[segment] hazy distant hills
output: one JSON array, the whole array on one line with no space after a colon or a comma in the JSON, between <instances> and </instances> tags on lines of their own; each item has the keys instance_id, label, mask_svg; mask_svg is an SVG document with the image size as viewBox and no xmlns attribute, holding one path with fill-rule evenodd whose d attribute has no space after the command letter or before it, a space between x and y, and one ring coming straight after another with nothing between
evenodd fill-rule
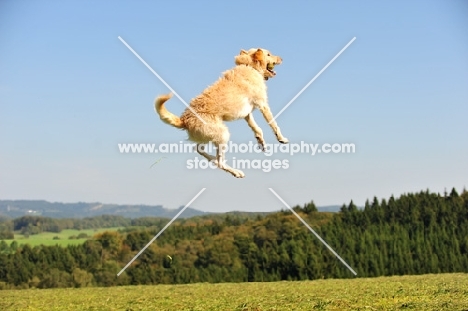
<instances>
[{"instance_id":1,"label":"hazy distant hills","mask_svg":"<svg viewBox=\"0 0 468 311\"><path fill-rule=\"evenodd\" d=\"M90 203L79 202L77 203L68 203L50 202L42 200L0 200L0 216L15 218L27 215L31 215L58 218L78 218L91 217L101 215L119 215L128 218L151 217L159 217L172 218L179 212L182 207L178 209L169 209L165 208L160 205L153 206L143 205L122 205L112 204ZM179 218L188 218L196 216L208 215L208 213L188 207ZM318 207L318 211L335 212L339 211L341 206L330 206Z\"/></svg>"},{"instance_id":2,"label":"hazy distant hills","mask_svg":"<svg viewBox=\"0 0 468 311\"><path fill-rule=\"evenodd\" d=\"M317 207L318 211L323 212L339 212L341 208L341 206L339 205L329 205L327 206ZM359 206L358 208L360 208Z\"/></svg>"},{"instance_id":3,"label":"hazy distant hills","mask_svg":"<svg viewBox=\"0 0 468 311\"><path fill-rule=\"evenodd\" d=\"M119 215L128 218L137 218L146 216L172 218L179 212L182 207L178 209L166 209L159 205L155 206L141 205L123 205L79 202L77 203L65 203L49 202L41 200L0 200L0 215L15 218L27 215L32 215L57 218L78 218L91 217L101 215ZM189 207L182 213L181 218L187 218L195 216L206 215L207 213Z\"/></svg>"}]
</instances>

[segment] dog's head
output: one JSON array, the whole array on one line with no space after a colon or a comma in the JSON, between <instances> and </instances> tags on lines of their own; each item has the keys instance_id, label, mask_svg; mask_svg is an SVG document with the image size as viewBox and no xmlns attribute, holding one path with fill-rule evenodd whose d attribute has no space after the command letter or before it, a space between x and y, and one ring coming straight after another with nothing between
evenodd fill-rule
<instances>
[{"instance_id":1,"label":"dog's head","mask_svg":"<svg viewBox=\"0 0 468 311\"><path fill-rule=\"evenodd\" d=\"M240 54L235 57L235 61L236 65L241 65L241 64L253 67L261 73L265 80L274 77L276 74L273 67L282 63L281 57L272 55L269 51L264 49L258 48L259 49L254 48L247 51L241 50Z\"/></svg>"}]
</instances>

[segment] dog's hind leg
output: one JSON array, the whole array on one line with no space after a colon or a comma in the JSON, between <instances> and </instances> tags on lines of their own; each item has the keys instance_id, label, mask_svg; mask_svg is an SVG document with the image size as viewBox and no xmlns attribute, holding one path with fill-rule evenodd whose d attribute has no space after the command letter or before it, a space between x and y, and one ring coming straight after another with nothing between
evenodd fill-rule
<instances>
[{"instance_id":1,"label":"dog's hind leg","mask_svg":"<svg viewBox=\"0 0 468 311\"><path fill-rule=\"evenodd\" d=\"M207 146L204 144L197 144L196 147L197 152L204 157L209 161L215 161L216 163L216 157L212 155L210 155L204 151L204 146Z\"/></svg>"},{"instance_id":2,"label":"dog's hind leg","mask_svg":"<svg viewBox=\"0 0 468 311\"><path fill-rule=\"evenodd\" d=\"M262 151L265 151L265 142L263 136L263 132L261 128L259 127L255 121L252 112L245 117L245 119L249 126L253 131L255 135L255 137L257 141L260 146Z\"/></svg>"},{"instance_id":3,"label":"dog's hind leg","mask_svg":"<svg viewBox=\"0 0 468 311\"><path fill-rule=\"evenodd\" d=\"M219 168L227 172L231 173L234 177L238 178L242 178L246 176L245 175L242 171L234 169L226 164L225 155L225 151L224 149L226 148L227 144L215 144L217 149L217 155L216 157L217 161L216 161Z\"/></svg>"},{"instance_id":4,"label":"dog's hind leg","mask_svg":"<svg viewBox=\"0 0 468 311\"><path fill-rule=\"evenodd\" d=\"M202 140L198 141L211 141L216 148L216 157L209 154L205 152L202 142L197 144L197 152L208 160L212 161L216 164L218 168L230 173L237 178L241 178L245 176L243 172L238 170L234 169L226 164L225 158L225 154L230 135L228 129L226 125L220 122L216 122L201 126L198 132L198 136L194 136L194 138L198 138L202 137Z\"/></svg>"}]
</instances>

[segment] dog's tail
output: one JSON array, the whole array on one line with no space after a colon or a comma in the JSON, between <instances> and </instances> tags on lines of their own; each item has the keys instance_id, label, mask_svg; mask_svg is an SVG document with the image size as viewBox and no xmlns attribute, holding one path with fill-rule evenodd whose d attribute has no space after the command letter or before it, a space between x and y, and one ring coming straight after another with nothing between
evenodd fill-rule
<instances>
[{"instance_id":1,"label":"dog's tail","mask_svg":"<svg viewBox=\"0 0 468 311\"><path fill-rule=\"evenodd\" d=\"M180 118L170 112L165 108L164 103L168 100L173 96L171 92L170 94L162 95L156 98L155 103L155 110L159 115L161 120L166 123L177 128L181 129L185 128L184 124Z\"/></svg>"}]
</instances>

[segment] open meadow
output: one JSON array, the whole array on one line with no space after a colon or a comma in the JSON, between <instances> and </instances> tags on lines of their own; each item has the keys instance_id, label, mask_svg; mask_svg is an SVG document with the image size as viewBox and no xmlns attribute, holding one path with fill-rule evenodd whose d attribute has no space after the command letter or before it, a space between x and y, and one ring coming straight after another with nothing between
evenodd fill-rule
<instances>
[{"instance_id":1,"label":"open meadow","mask_svg":"<svg viewBox=\"0 0 468 311\"><path fill-rule=\"evenodd\" d=\"M0 291L0 310L193 310L240 310L244 311L251 310L261 311L268 310L428 310L468 311L468 274L435 274L417 276L400 276L356 279L334 279L292 282L288 281L265 283L239 283L135 286L100 288L92 288L8 290Z\"/></svg>"},{"instance_id":2,"label":"open meadow","mask_svg":"<svg viewBox=\"0 0 468 311\"><path fill-rule=\"evenodd\" d=\"M71 245L76 245L84 243L87 239L98 233L108 231L115 231L121 228L119 227L112 228L86 229L79 230L73 229L65 229L58 233L50 232L42 232L38 234L32 234L27 237L15 231L14 239L10 239L4 240L9 246L14 240L20 245L28 244L33 247L39 245L51 246L56 245L64 246ZM86 234L87 238L76 238L81 234ZM76 237L72 239L69 237Z\"/></svg>"}]
</instances>

